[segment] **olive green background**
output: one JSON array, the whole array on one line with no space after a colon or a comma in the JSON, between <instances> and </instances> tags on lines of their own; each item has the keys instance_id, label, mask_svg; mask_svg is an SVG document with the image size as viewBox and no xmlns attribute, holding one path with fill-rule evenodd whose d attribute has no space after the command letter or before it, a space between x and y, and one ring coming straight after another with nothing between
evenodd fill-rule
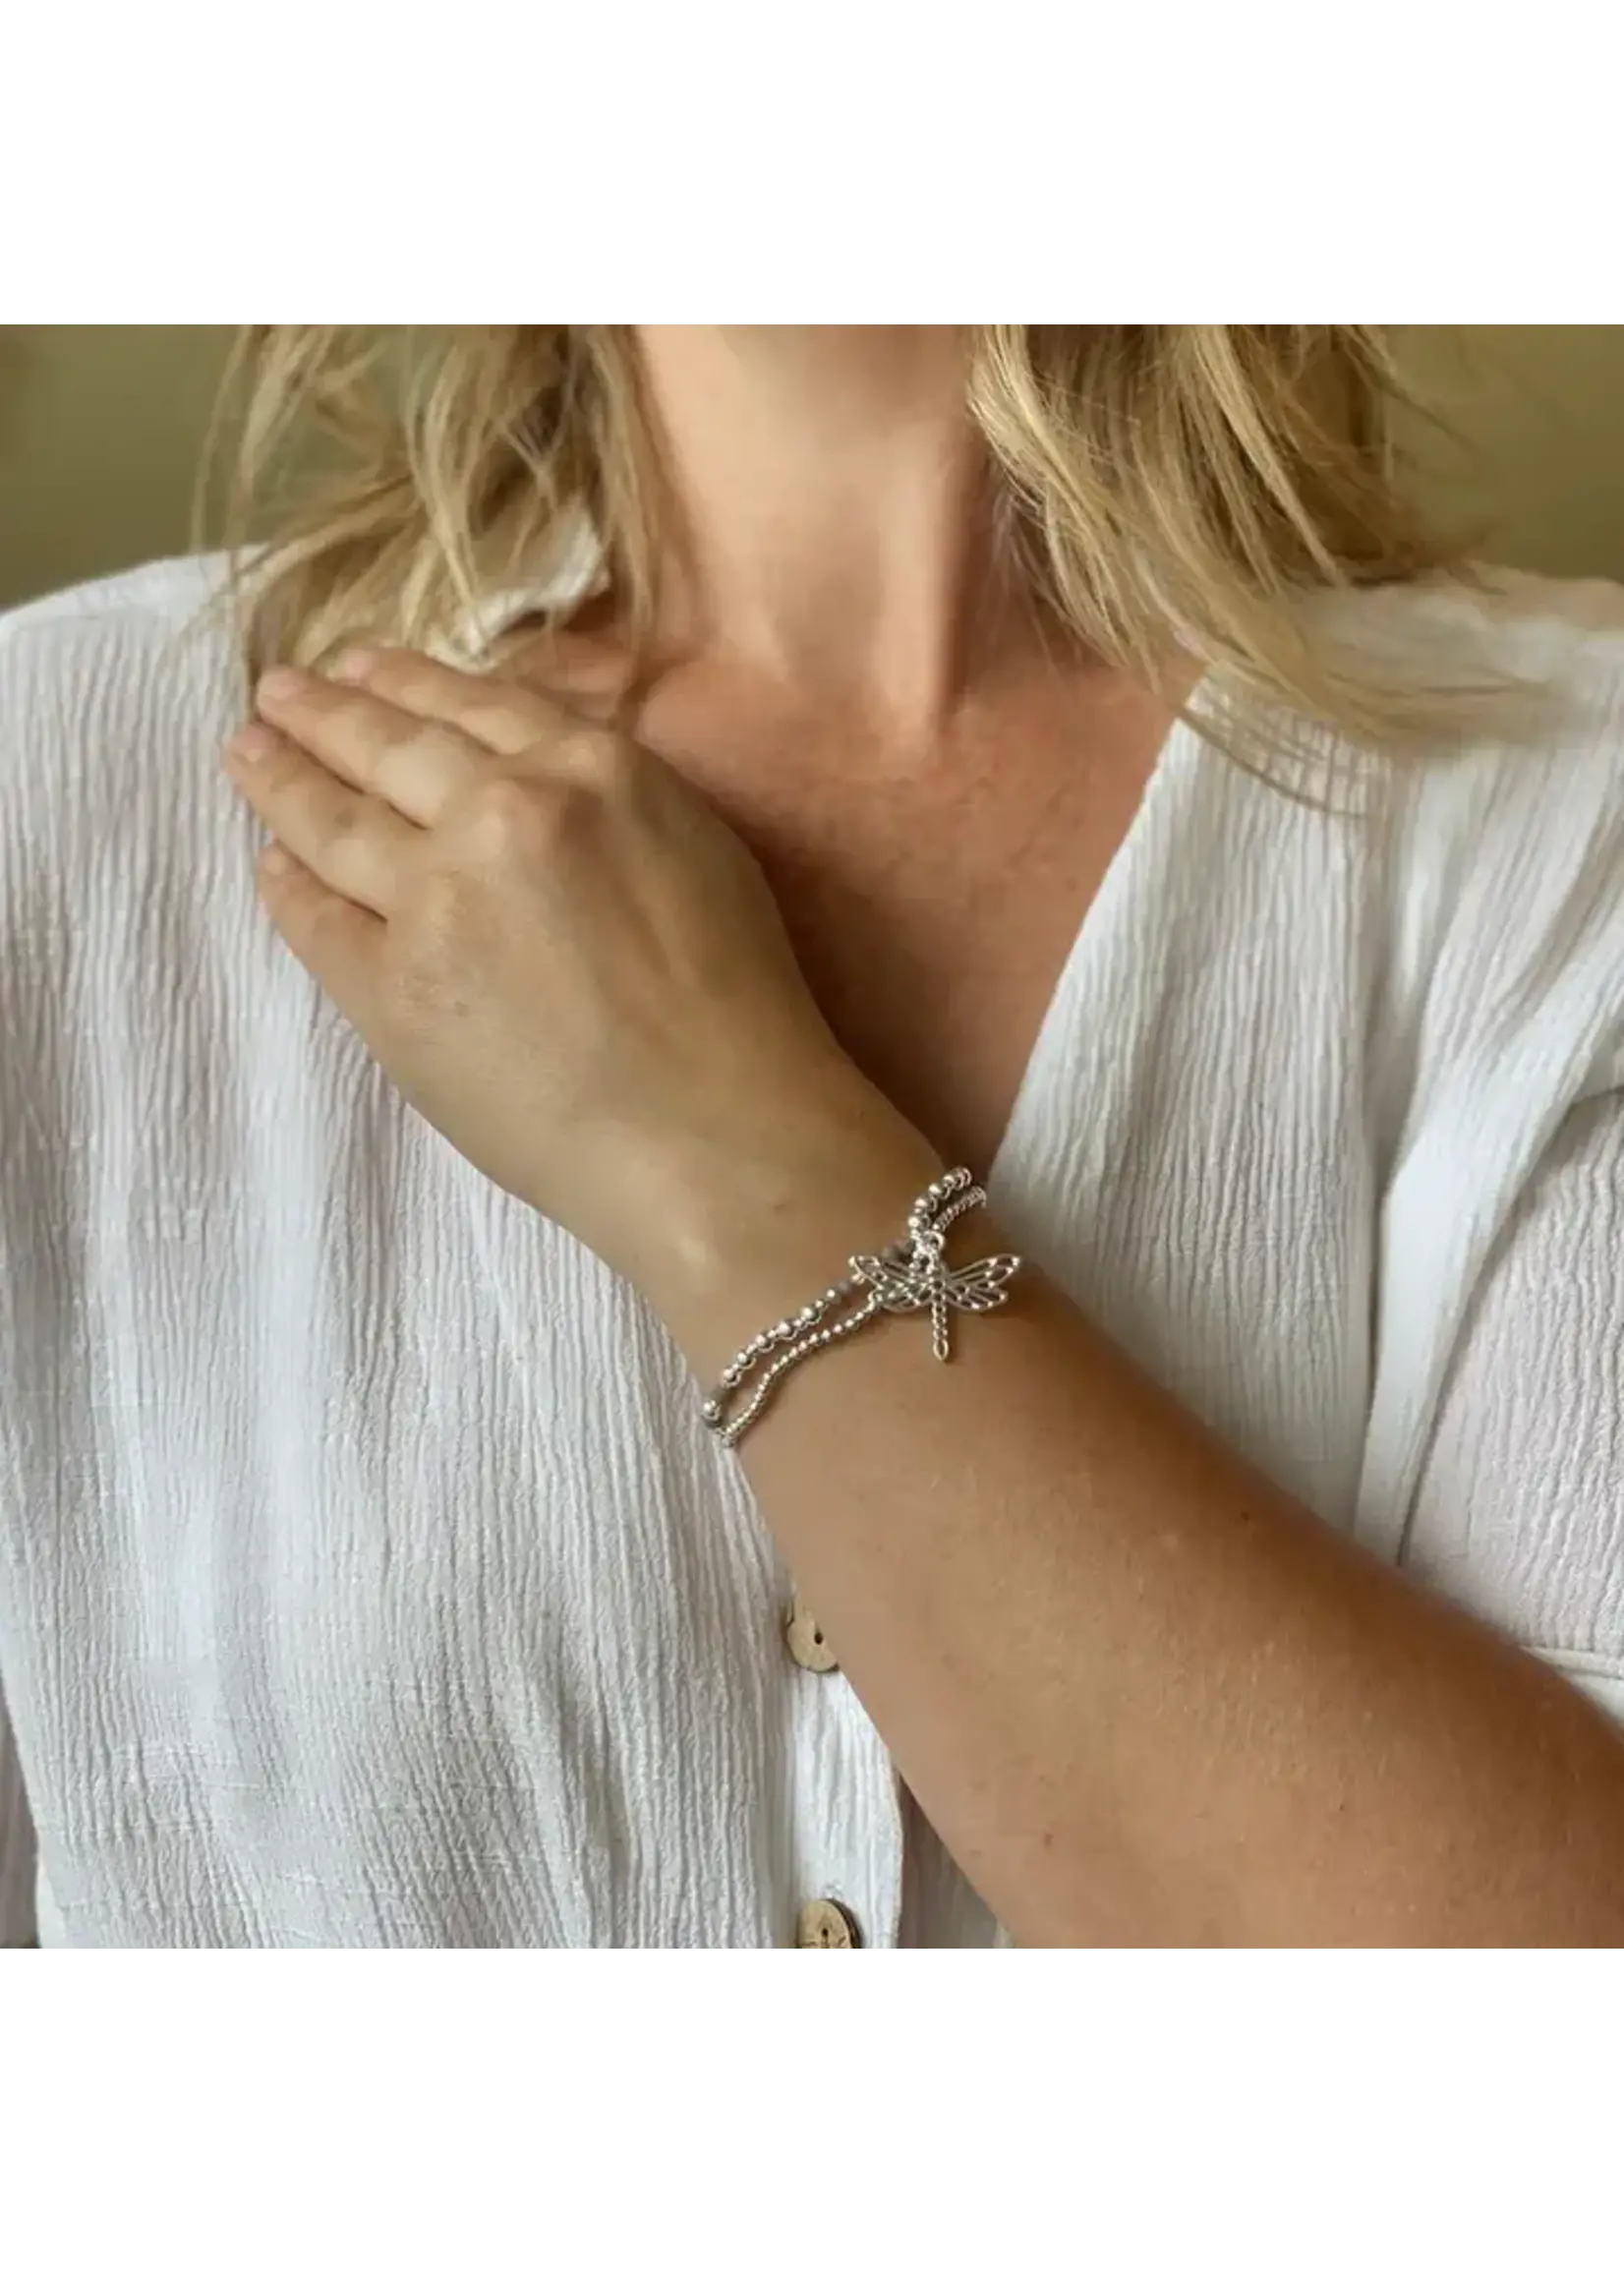
<instances>
[{"instance_id":1,"label":"olive green background","mask_svg":"<svg viewBox=\"0 0 1624 2274\"><path fill-rule=\"evenodd\" d=\"M188 547L191 485L204 422L231 332L226 327L0 327L0 605ZM1624 581L1624 326L1503 326L1406 330L1400 336L1411 370L1464 436L1465 449L1418 435L1424 491L1443 510L1486 527L1480 550L1490 556L1555 574L1602 574Z\"/></svg>"}]
</instances>

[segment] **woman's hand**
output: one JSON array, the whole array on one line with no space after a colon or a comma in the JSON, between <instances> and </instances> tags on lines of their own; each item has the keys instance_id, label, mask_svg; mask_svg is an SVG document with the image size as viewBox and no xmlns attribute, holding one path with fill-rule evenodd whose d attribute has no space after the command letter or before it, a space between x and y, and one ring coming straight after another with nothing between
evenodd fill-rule
<instances>
[{"instance_id":1,"label":"woman's hand","mask_svg":"<svg viewBox=\"0 0 1624 2274\"><path fill-rule=\"evenodd\" d=\"M635 1281L658 1280L681 1248L699 1270L728 1219L786 1207L807 1176L839 1179L867 1134L934 1175L930 1154L841 1050L807 990L765 878L742 843L671 768L625 736L509 682L468 674L403 650L348 657L333 676L269 672L256 692L261 721L227 745L231 775L276 841L261 864L261 895L277 929L416 1107L484 1173L568 1228Z\"/></svg>"}]
</instances>

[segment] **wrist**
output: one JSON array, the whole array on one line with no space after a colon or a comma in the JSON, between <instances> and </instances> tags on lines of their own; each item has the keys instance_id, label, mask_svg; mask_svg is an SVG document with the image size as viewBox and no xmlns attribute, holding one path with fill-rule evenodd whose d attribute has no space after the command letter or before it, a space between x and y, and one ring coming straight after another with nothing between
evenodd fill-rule
<instances>
[{"instance_id":1,"label":"wrist","mask_svg":"<svg viewBox=\"0 0 1624 2274\"><path fill-rule=\"evenodd\" d=\"M698 1141L659 1165L649 1197L656 1224L643 1245L637 1281L701 1376L714 1374L749 1336L846 1275L852 1254L879 1251L901 1234L910 1205L946 1165L922 1135L853 1069L850 1079L798 1102L778 1093L771 1121L749 1130L734 1127L725 1139Z\"/></svg>"}]
</instances>

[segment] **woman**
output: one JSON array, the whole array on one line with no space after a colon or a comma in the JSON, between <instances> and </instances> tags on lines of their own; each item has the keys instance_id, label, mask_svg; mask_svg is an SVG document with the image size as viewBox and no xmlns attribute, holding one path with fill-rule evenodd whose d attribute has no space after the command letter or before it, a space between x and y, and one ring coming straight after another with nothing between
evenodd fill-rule
<instances>
[{"instance_id":1,"label":"woman","mask_svg":"<svg viewBox=\"0 0 1624 2274\"><path fill-rule=\"evenodd\" d=\"M324 403L351 457L231 585L215 557L163 564L24 608L4 625L3 1678L38 1838L42 1941L180 1945L1597 1944L1624 1940L1624 592L1464 568L1399 500L1383 420L1396 382L1379 336L1349 327L499 330L450 336L391 428L360 423L368 367L329 334L257 337L244 490L288 421Z\"/></svg>"}]
</instances>

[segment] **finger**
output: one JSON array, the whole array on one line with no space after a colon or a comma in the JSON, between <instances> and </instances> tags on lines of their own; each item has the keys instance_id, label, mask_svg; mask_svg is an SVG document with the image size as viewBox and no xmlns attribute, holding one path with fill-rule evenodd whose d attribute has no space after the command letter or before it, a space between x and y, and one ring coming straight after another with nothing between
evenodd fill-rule
<instances>
[{"instance_id":1,"label":"finger","mask_svg":"<svg viewBox=\"0 0 1624 2274\"><path fill-rule=\"evenodd\" d=\"M496 754L511 757L584 725L581 716L549 696L495 676L462 671L409 648L354 649L340 659L334 673L421 720L451 725Z\"/></svg>"},{"instance_id":2,"label":"finger","mask_svg":"<svg viewBox=\"0 0 1624 2274\"><path fill-rule=\"evenodd\" d=\"M363 687L281 667L264 674L256 687L256 706L261 715L332 772L424 828L431 827L490 764L490 753L452 725L421 719Z\"/></svg>"},{"instance_id":3,"label":"finger","mask_svg":"<svg viewBox=\"0 0 1624 2274\"><path fill-rule=\"evenodd\" d=\"M272 845L261 858L256 879L260 897L274 926L300 962L311 972L343 1015L365 1038L371 1028L377 993L377 973L386 932L382 919L341 895L330 891L281 845Z\"/></svg>"},{"instance_id":4,"label":"finger","mask_svg":"<svg viewBox=\"0 0 1624 2274\"><path fill-rule=\"evenodd\" d=\"M287 737L261 724L241 730L226 746L225 763L238 787L274 836L320 884L385 919L396 905L407 864L424 842L423 833L389 806L346 784Z\"/></svg>"},{"instance_id":5,"label":"finger","mask_svg":"<svg viewBox=\"0 0 1624 2274\"><path fill-rule=\"evenodd\" d=\"M464 672L410 649L351 650L334 668L336 673L418 719L450 725L498 757L544 761L548 771L593 782L626 757L621 738L609 723L562 699L497 677Z\"/></svg>"}]
</instances>

